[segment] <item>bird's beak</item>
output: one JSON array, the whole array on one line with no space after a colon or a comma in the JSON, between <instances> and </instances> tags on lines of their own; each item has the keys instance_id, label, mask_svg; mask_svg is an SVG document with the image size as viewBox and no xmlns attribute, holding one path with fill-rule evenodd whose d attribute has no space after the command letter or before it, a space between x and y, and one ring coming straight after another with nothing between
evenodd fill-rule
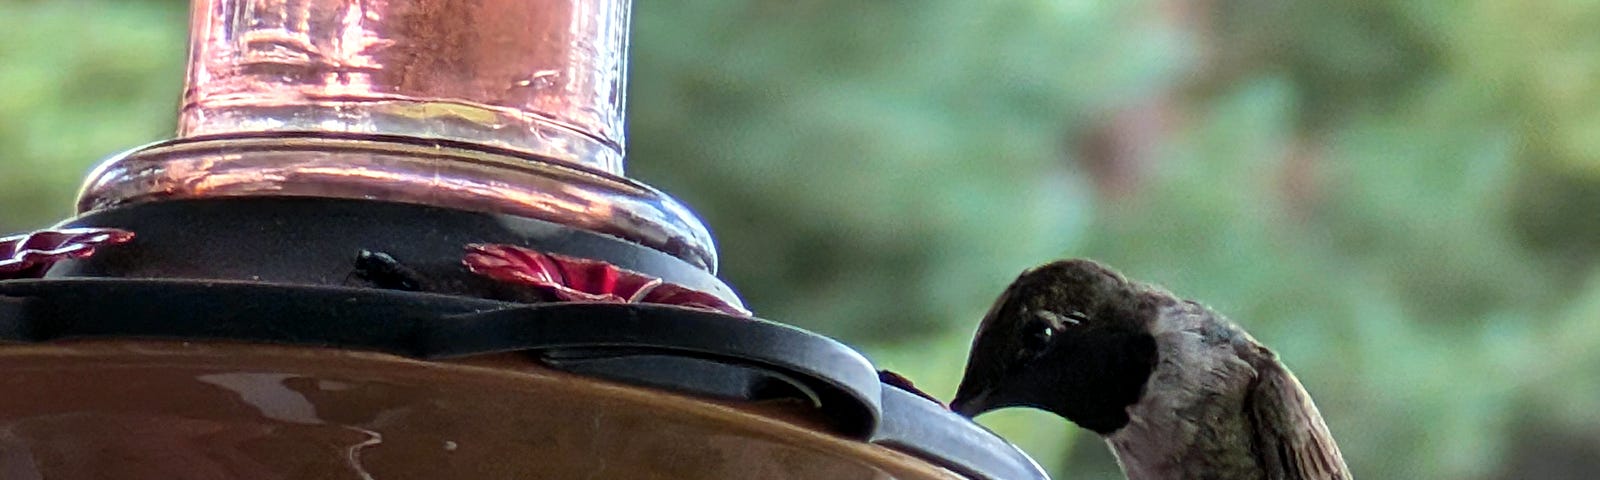
<instances>
[{"instance_id":1,"label":"bird's beak","mask_svg":"<svg viewBox=\"0 0 1600 480\"><path fill-rule=\"evenodd\" d=\"M950 403L951 410L958 414L971 418L991 410L995 407L992 403L993 392L992 388L985 387L977 389L958 389L958 394Z\"/></svg>"}]
</instances>

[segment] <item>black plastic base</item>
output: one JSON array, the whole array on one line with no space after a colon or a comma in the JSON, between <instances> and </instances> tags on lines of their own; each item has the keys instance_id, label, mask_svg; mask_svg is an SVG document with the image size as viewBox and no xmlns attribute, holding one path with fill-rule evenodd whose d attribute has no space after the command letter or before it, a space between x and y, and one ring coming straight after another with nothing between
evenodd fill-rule
<instances>
[{"instance_id":1,"label":"black plastic base","mask_svg":"<svg viewBox=\"0 0 1600 480\"><path fill-rule=\"evenodd\" d=\"M731 289L713 275L667 254L616 238L539 220L391 202L283 197L279 198L230 198L142 203L90 213L65 223L61 227L109 227L133 231L137 236L132 243L103 249L87 259L63 261L48 270L47 277L175 278L258 281L277 284L374 286L357 274L356 258L363 251L383 253L397 260L422 277L421 291L520 301L519 293L465 270L460 263L468 243L512 244L546 252L599 260L717 296L738 306L740 302Z\"/></svg>"},{"instance_id":2,"label":"black plastic base","mask_svg":"<svg viewBox=\"0 0 1600 480\"><path fill-rule=\"evenodd\" d=\"M584 303L553 303L524 305L420 293L351 288L265 285L254 283L165 280L74 279L0 281L0 314L0 340L31 342L83 338L123 338L244 341L379 351L424 359L443 359L521 351L551 354L557 366L583 359L664 356L702 361L701 370L727 366L748 368L719 370L709 389L698 384L699 377L681 378L656 361L613 362L611 371L588 369L603 376L626 376L680 380L666 385L685 392L755 400L721 386L742 379L753 393L762 382L788 382L794 391L829 417L842 434L863 435L876 429L880 386L874 370L861 355L830 339L776 323L669 306Z\"/></svg>"}]
</instances>

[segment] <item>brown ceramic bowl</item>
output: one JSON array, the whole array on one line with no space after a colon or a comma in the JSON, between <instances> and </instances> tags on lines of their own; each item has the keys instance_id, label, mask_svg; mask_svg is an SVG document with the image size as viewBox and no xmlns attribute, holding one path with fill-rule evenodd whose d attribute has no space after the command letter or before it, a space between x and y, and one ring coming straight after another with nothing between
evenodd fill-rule
<instances>
[{"instance_id":1,"label":"brown ceramic bowl","mask_svg":"<svg viewBox=\"0 0 1600 480\"><path fill-rule=\"evenodd\" d=\"M585 378L546 369L515 355L433 363L378 353L248 344L97 341L0 347L0 478L8 480L148 479L152 480L273 479L427 480L482 479L960 479L958 474L895 451L827 433L806 409L784 404L729 404Z\"/></svg>"}]
</instances>

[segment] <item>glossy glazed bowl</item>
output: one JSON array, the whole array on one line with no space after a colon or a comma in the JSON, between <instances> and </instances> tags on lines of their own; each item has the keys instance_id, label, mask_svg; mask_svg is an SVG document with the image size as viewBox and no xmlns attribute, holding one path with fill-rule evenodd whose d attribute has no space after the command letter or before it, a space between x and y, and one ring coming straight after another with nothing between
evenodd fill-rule
<instances>
[{"instance_id":1,"label":"glossy glazed bowl","mask_svg":"<svg viewBox=\"0 0 1600 480\"><path fill-rule=\"evenodd\" d=\"M887 448L825 433L801 406L783 403L725 403L576 376L544 368L516 354L447 362L420 361L392 355L317 348L221 343L91 341L0 347L0 437L0 477L10 480L147 479L175 480L228 479L694 479L717 478L784 479L955 479L963 476Z\"/></svg>"}]
</instances>

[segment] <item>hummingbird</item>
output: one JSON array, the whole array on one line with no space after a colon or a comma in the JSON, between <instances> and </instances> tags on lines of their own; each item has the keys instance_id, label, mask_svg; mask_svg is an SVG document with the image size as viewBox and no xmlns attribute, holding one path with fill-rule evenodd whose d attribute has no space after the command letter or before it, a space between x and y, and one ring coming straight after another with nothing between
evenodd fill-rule
<instances>
[{"instance_id":1,"label":"hummingbird","mask_svg":"<svg viewBox=\"0 0 1600 480\"><path fill-rule=\"evenodd\" d=\"M1158 286L1128 280L1119 273L1093 260L1076 259L1053 262L1025 271L1000 295L978 327L963 378L950 408L967 417L1006 407L1027 407L1049 411L1104 438L1128 479L1324 480L1352 478L1338 448L1306 389L1272 352L1238 326L1200 303L1180 298Z\"/></svg>"}]
</instances>

